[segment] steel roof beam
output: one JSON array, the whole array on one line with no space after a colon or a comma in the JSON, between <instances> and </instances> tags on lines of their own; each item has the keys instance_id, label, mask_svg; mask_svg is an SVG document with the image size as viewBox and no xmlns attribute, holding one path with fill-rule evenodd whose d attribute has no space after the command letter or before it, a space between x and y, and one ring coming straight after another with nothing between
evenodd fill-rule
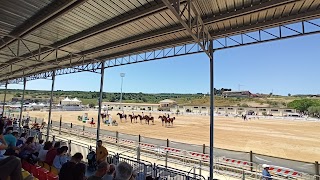
<instances>
[{"instance_id":1,"label":"steel roof beam","mask_svg":"<svg viewBox=\"0 0 320 180\"><path fill-rule=\"evenodd\" d=\"M70 36L62 40L56 42L50 45L51 46L55 48L58 48L63 47L68 45L90 37L102 32L107 31L120 26L127 23L143 18L147 16L159 12L157 11L162 11L166 9L166 7L160 0L156 0L151 2L144 5L144 6L148 6L143 10L140 10L134 9L125 13L96 25L79 33ZM37 54L40 50L36 50L31 53L24 54L23 57L29 57L33 55L31 54ZM43 53L49 52L52 49L48 47L43 47L40 52ZM14 63L20 60L18 59L12 59L9 63ZM1 63L0 67L0 69L2 65Z\"/></svg>"},{"instance_id":2,"label":"steel roof beam","mask_svg":"<svg viewBox=\"0 0 320 180\"><path fill-rule=\"evenodd\" d=\"M162 0L162 1L174 15L179 21L182 26L186 29L189 34L198 44L207 55L211 58L211 54L209 51L209 42L212 38L209 32L207 27L204 23L202 19L200 14L193 4L191 0L187 0L187 3L182 8L181 5L180 0L171 0L171 2L168 1L170 0ZM185 11L187 13L187 17L183 16ZM186 21L182 18L185 17Z\"/></svg>"},{"instance_id":3,"label":"steel roof beam","mask_svg":"<svg viewBox=\"0 0 320 180\"><path fill-rule=\"evenodd\" d=\"M258 30L262 28L269 28L277 26L280 24L284 24L297 22L302 20L306 20L314 18L319 17L320 9L313 11L294 15L278 19L276 19L247 26L232 29L224 31L216 32L210 32L213 36L214 39L224 37L224 35L230 35L237 34L243 32ZM227 15L216 16L209 19L204 20L204 24L209 24L221 19L226 18L229 16L234 16L236 15L232 12ZM127 52L121 52L120 54L115 54L109 55L102 58L115 58L115 55L120 56L125 56L125 53L133 54L137 50L131 50ZM176 26L168 30L157 31L162 34L168 34L173 32L171 31L179 31L180 26ZM142 36L136 39L135 37L129 38L133 40L126 43L132 43L132 41L137 41L142 38L146 38L146 39L150 38L151 34L143 34L143 37ZM277 5L283 5L284 1L274 1L268 1L269 9L271 6L270 2L275 2L274 6ZM127 40L121 40L113 45L121 45L130 39L125 39ZM244 10L234 11L243 15L245 15L241 13L247 12L248 8L242 9ZM185 38L181 41L191 42L193 38ZM257 10L262 10L264 4L257 5ZM32 66L38 67L43 66L43 64L37 64ZM253 5L250 9L249 13L255 10ZM89 51L84 51L78 54L87 53L93 53ZM95 51L104 49L100 49L92 48L96 50ZM51 63L56 61L55 60L47 62ZM154 31L153 35L158 35ZM75 64L70 64L70 66L77 65ZM64 59L59 58L58 61L62 60ZM161 44L158 45L158 50L159 48ZM287 3L292 1L286 1ZM175 41L175 45L178 43ZM113 46L109 48L114 48ZM144 50L147 51L147 49ZM60 67L55 67L58 68ZM263 23L263 27L262 24Z\"/></svg>"},{"instance_id":4,"label":"steel roof beam","mask_svg":"<svg viewBox=\"0 0 320 180\"><path fill-rule=\"evenodd\" d=\"M52 20L62 15L67 12L76 7L80 4L86 1L86 0L55 0L49 4L32 16L19 26L15 28L12 32L8 34L15 37L22 37L35 29ZM1 40L0 41L0 50L14 41L16 39L7 36Z\"/></svg>"},{"instance_id":5,"label":"steel roof beam","mask_svg":"<svg viewBox=\"0 0 320 180\"><path fill-rule=\"evenodd\" d=\"M165 29L160 30L156 30L143 34L114 42L110 43L94 48L80 52L77 54L86 55L115 48L115 47L122 46L144 40L176 32L181 31L185 28L179 24L178 25ZM295 0L273 0L275 1L270 1L246 8L231 12L227 14L218 15L204 20L204 24L211 24L237 17L264 10L269 8L273 8L279 6L295 2ZM157 8L153 7L156 11L162 10L167 7L161 2L159 3L163 5L158 5ZM47 47L43 47L40 52L43 53L50 51L53 48ZM70 58L66 57L58 58L58 61L63 61ZM33 55L29 54L27 55L22 55L22 57L30 57ZM35 50L37 51L32 52L33 54L37 54L39 50ZM144 12L139 12L144 14L148 11ZM13 60L12 58L11 63L14 63ZM36 66L41 65L43 64L37 64ZM55 63L55 60L51 61ZM104 27L100 25L101 28ZM90 31L91 28L87 30ZM18 59L15 60L18 61Z\"/></svg>"}]
</instances>

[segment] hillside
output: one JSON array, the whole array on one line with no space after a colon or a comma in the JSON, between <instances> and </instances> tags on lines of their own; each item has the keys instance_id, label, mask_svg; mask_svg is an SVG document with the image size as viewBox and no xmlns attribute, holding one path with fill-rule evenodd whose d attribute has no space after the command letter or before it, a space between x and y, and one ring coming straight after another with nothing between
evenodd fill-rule
<instances>
[{"instance_id":1,"label":"hillside","mask_svg":"<svg viewBox=\"0 0 320 180\"><path fill-rule=\"evenodd\" d=\"M123 93L123 102L132 103L157 103L164 99L171 99L176 101L182 105L210 105L209 96L205 94L182 94L166 93L156 94L134 93ZM224 106L263 107L285 107L290 102L296 99L301 99L298 97L285 97L277 96L273 97L257 98L224 98L216 94L215 101L215 106ZM61 100L67 96L71 98L77 97L85 104L97 105L98 101L99 93L97 92L71 91L54 91L54 102L57 103ZM29 99L33 102L44 102L48 101L50 97L50 91L45 91L27 90L25 93L25 99ZM120 93L103 93L103 101L118 102L120 99ZM7 100L12 100L12 98L21 99L22 94L22 90L17 90L9 89L7 95ZM2 88L0 91L0 101L3 101L4 91Z\"/></svg>"}]
</instances>

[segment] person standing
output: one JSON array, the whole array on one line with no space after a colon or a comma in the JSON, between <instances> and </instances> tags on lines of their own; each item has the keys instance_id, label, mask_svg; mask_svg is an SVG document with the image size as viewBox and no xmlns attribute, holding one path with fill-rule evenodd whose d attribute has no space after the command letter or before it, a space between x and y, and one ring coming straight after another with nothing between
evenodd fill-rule
<instances>
[{"instance_id":1,"label":"person standing","mask_svg":"<svg viewBox=\"0 0 320 180\"><path fill-rule=\"evenodd\" d=\"M97 150L96 155L97 163L100 164L101 162L105 162L108 155L108 151L103 145L102 147L102 142L103 141L99 140L97 142Z\"/></svg>"},{"instance_id":2,"label":"person standing","mask_svg":"<svg viewBox=\"0 0 320 180\"><path fill-rule=\"evenodd\" d=\"M98 166L98 168L94 175L90 176L87 180L102 180L102 179L106 174L109 170L109 164L106 162L101 162Z\"/></svg>"}]
</instances>

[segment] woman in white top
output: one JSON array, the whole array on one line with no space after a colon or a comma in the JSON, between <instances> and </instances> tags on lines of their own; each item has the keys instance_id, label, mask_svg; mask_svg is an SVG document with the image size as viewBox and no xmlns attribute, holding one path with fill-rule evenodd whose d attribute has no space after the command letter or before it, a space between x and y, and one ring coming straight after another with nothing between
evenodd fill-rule
<instances>
[{"instance_id":1,"label":"woman in white top","mask_svg":"<svg viewBox=\"0 0 320 180\"><path fill-rule=\"evenodd\" d=\"M69 158L68 158L67 154L68 148L67 146L63 146L57 150L57 154L54 159L53 161L53 165L56 169L60 171L61 168L63 164L67 162Z\"/></svg>"},{"instance_id":2,"label":"woman in white top","mask_svg":"<svg viewBox=\"0 0 320 180\"><path fill-rule=\"evenodd\" d=\"M39 150L39 154L38 156L39 160L43 162L45 161L48 150L50 150L52 147L53 143L49 141L45 143L43 148L41 148L40 152Z\"/></svg>"}]
</instances>

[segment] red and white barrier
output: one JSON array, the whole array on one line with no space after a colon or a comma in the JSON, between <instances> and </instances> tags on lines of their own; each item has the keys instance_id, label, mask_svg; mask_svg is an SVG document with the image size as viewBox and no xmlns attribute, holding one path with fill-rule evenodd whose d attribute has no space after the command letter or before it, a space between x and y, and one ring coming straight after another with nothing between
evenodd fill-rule
<instances>
[{"instance_id":1,"label":"red and white barrier","mask_svg":"<svg viewBox=\"0 0 320 180\"><path fill-rule=\"evenodd\" d=\"M202 160L206 160L205 161L210 159L210 156L208 154L204 154L195 152L189 152L189 156L190 155L194 158L201 158Z\"/></svg>"},{"instance_id":2,"label":"red and white barrier","mask_svg":"<svg viewBox=\"0 0 320 180\"><path fill-rule=\"evenodd\" d=\"M149 149L153 148L157 147L156 146L152 144L140 143L140 147Z\"/></svg>"},{"instance_id":3,"label":"red and white barrier","mask_svg":"<svg viewBox=\"0 0 320 180\"><path fill-rule=\"evenodd\" d=\"M301 173L292 169L282 167L276 166L274 166L270 165L269 168L269 172L274 172L272 173L278 174L283 176L287 176L294 177L301 176Z\"/></svg>"},{"instance_id":4,"label":"red and white barrier","mask_svg":"<svg viewBox=\"0 0 320 180\"><path fill-rule=\"evenodd\" d=\"M166 151L171 152L178 153L182 152L182 150L169 147L164 147L163 150Z\"/></svg>"},{"instance_id":5,"label":"red and white barrier","mask_svg":"<svg viewBox=\"0 0 320 180\"><path fill-rule=\"evenodd\" d=\"M132 144L134 143L134 141L125 139L121 139L122 142Z\"/></svg>"},{"instance_id":6,"label":"red and white barrier","mask_svg":"<svg viewBox=\"0 0 320 180\"><path fill-rule=\"evenodd\" d=\"M250 162L239 160L227 158L222 158L223 162L230 164L241 166L250 166Z\"/></svg>"}]
</instances>

